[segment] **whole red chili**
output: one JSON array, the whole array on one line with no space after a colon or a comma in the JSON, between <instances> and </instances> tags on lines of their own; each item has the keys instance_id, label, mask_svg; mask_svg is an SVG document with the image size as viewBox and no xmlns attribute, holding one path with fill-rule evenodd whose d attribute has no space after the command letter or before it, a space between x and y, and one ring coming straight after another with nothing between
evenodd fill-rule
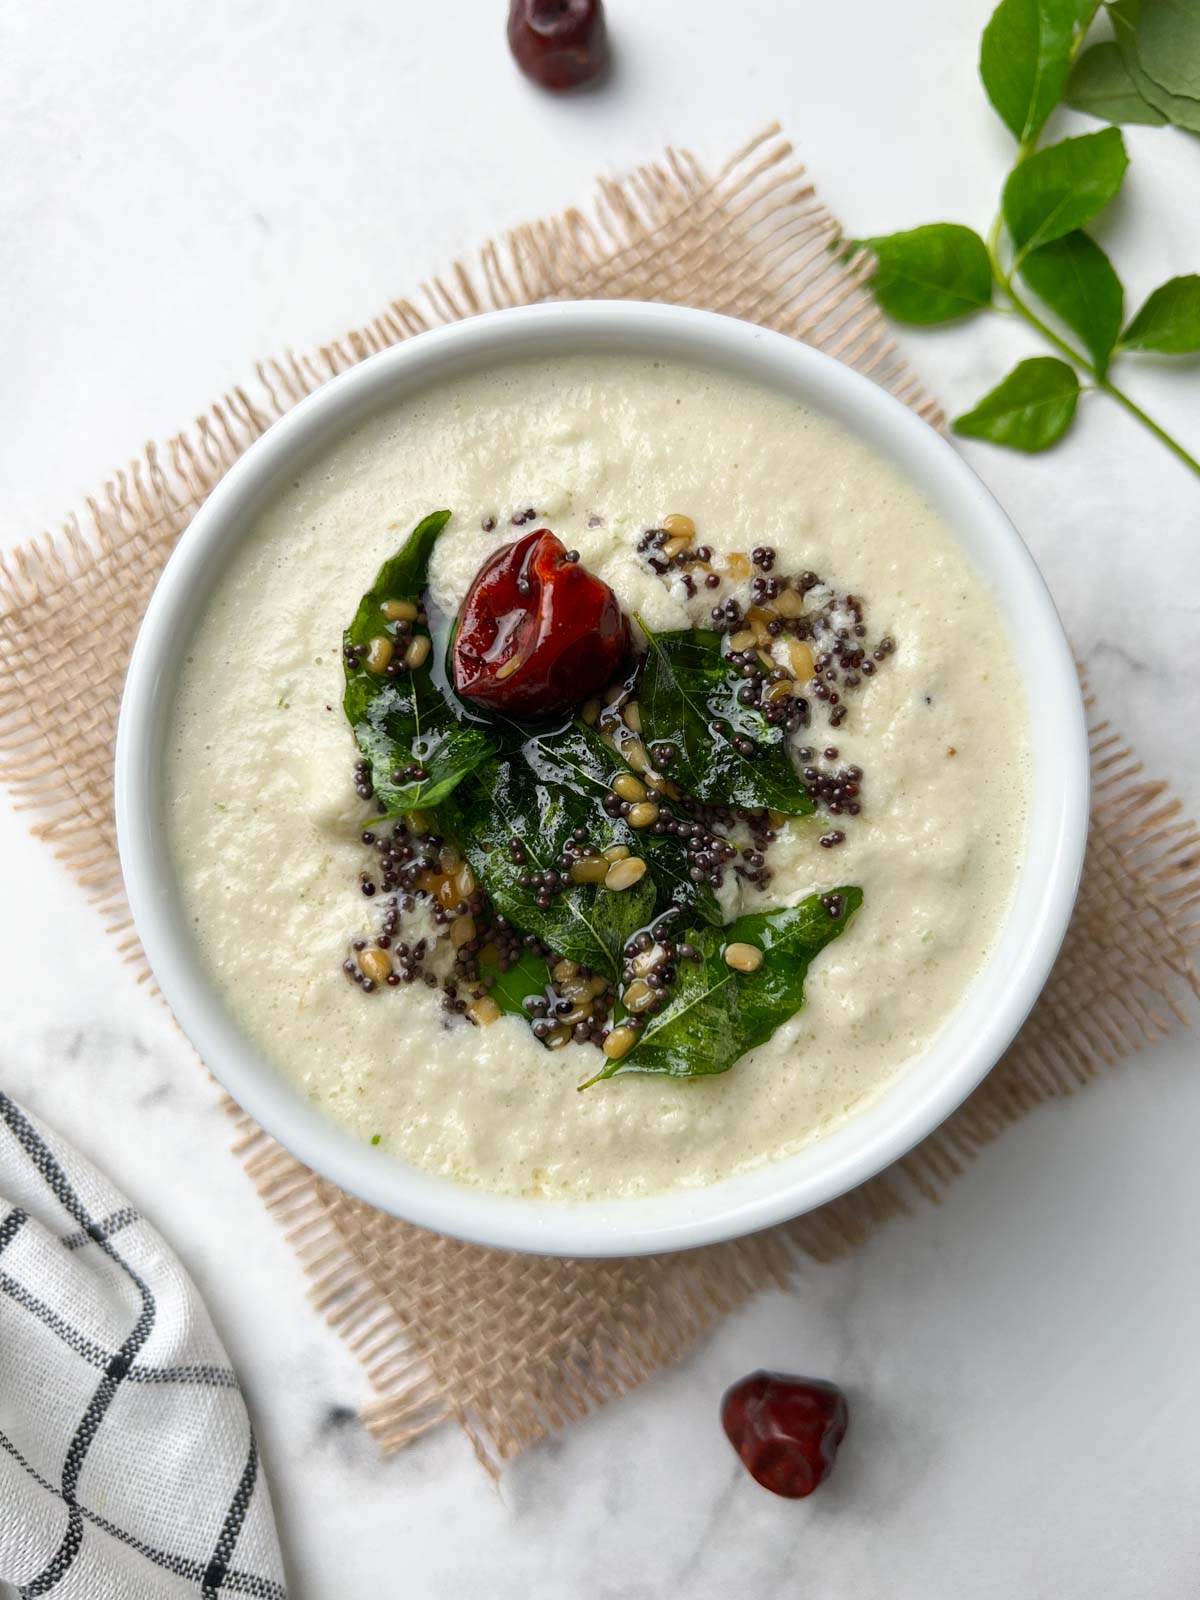
<instances>
[{"instance_id":1,"label":"whole red chili","mask_svg":"<svg viewBox=\"0 0 1200 1600\"><path fill-rule=\"evenodd\" d=\"M557 536L543 527L496 551L479 570L461 607L452 657L454 687L461 696L496 710L527 718L543 717L577 706L611 680L629 652L629 625L611 588L581 565L576 551L568 551Z\"/></svg>"},{"instance_id":2,"label":"whole red chili","mask_svg":"<svg viewBox=\"0 0 1200 1600\"><path fill-rule=\"evenodd\" d=\"M721 1417L726 1434L749 1472L763 1487L780 1496L799 1498L809 1495L829 1475L848 1424L848 1407L842 1390L829 1382L758 1370L729 1388L722 1400Z\"/></svg>"},{"instance_id":3,"label":"whole red chili","mask_svg":"<svg viewBox=\"0 0 1200 1600\"><path fill-rule=\"evenodd\" d=\"M508 40L512 54L525 74L546 88L560 90L575 87L599 75L607 61L606 31L602 0L511 0L508 24Z\"/></svg>"}]
</instances>

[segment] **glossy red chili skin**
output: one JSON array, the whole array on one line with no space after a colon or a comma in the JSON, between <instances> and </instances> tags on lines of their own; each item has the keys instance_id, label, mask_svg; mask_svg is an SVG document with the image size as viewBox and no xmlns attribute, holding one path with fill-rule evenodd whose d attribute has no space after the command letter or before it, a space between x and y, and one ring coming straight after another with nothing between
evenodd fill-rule
<instances>
[{"instance_id":1,"label":"glossy red chili skin","mask_svg":"<svg viewBox=\"0 0 1200 1600\"><path fill-rule=\"evenodd\" d=\"M829 1382L758 1370L728 1389L721 1404L721 1419L727 1436L752 1477L763 1487L780 1496L800 1499L812 1493L830 1473L848 1424L848 1407L843 1391Z\"/></svg>"},{"instance_id":2,"label":"glossy red chili skin","mask_svg":"<svg viewBox=\"0 0 1200 1600\"><path fill-rule=\"evenodd\" d=\"M569 555L560 538L543 527L496 551L479 570L460 609L452 657L453 680L457 694L490 709L526 719L538 719L575 708L613 679L629 653L629 625L611 588Z\"/></svg>"},{"instance_id":3,"label":"glossy red chili skin","mask_svg":"<svg viewBox=\"0 0 1200 1600\"><path fill-rule=\"evenodd\" d=\"M543 87L553 90L571 89L591 80L603 71L608 59L606 31L602 0L511 0L508 24L509 49L524 73Z\"/></svg>"}]
</instances>

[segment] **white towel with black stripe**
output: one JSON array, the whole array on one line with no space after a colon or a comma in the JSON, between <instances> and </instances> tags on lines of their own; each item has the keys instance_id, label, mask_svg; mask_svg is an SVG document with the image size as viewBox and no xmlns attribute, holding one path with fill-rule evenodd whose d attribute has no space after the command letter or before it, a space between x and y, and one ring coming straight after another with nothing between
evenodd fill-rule
<instances>
[{"instance_id":1,"label":"white towel with black stripe","mask_svg":"<svg viewBox=\"0 0 1200 1600\"><path fill-rule=\"evenodd\" d=\"M21 1597L52 1596L56 1600L167 1600L242 1596L287 1600L271 1503L243 1396L196 1289L160 1236L85 1159L0 1091L0 1586L11 1585Z\"/></svg>"}]
</instances>

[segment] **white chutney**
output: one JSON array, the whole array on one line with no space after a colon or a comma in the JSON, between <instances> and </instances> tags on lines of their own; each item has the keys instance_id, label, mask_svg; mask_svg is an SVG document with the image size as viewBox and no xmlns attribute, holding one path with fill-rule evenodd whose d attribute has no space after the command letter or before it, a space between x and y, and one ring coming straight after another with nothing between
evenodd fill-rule
<instances>
[{"instance_id":1,"label":"white chutney","mask_svg":"<svg viewBox=\"0 0 1200 1600\"><path fill-rule=\"evenodd\" d=\"M308 466L249 531L222 576L191 643L175 703L167 782L170 839L197 948L235 1020L300 1093L389 1156L485 1189L557 1199L643 1194L702 1184L796 1151L873 1099L941 1030L986 958L1011 898L1024 843L1029 769L1025 705L1011 647L988 591L920 493L846 430L781 394L702 367L612 355L518 365L447 384L376 417ZM685 1081L628 1075L576 1091L604 1060L591 1044L547 1051L515 1016L481 1028L443 1011L441 992L418 984L366 995L342 973L348 940L378 932L378 912L359 892L365 807L353 788L354 745L342 709L341 633L378 568L426 513L444 506L454 514L434 553L431 588L441 608L456 609L483 558L518 533L509 519L526 506L655 630L703 624L715 595L701 586L696 600L650 571L635 549L640 534L674 511L689 514L716 553L775 547L777 574L812 569L835 588L863 597L872 634L892 634L897 650L853 698L836 733L816 706L809 742L864 768L861 816L836 818L847 839L832 850L816 842L833 825L826 815L789 822L768 858L775 876L765 894L726 885L728 911L786 904L841 883L861 886L865 902L847 931L812 966L805 1009L722 1076ZM749 581L724 583L714 598L748 599Z\"/></svg>"}]
</instances>

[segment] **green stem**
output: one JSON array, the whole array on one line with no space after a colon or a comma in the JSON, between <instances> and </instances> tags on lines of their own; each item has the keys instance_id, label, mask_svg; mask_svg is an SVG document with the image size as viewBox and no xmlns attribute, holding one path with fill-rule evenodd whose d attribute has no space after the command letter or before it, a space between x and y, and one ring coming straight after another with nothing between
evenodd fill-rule
<instances>
[{"instance_id":1,"label":"green stem","mask_svg":"<svg viewBox=\"0 0 1200 1600\"><path fill-rule=\"evenodd\" d=\"M1085 356L1056 334L1021 297L1013 287L1012 278L1020 263L1020 255L1008 270L1003 267L1000 257L1003 216L998 212L987 235L986 246L994 277L1005 295L1013 312L1024 319L1077 368L1081 369L1094 379L1094 387L1113 398L1200 478L1200 463ZM1079 31L1071 52L1072 65L1083 47L1093 13ZM1037 149L1035 139L1019 142L1015 164L1019 164Z\"/></svg>"},{"instance_id":2,"label":"green stem","mask_svg":"<svg viewBox=\"0 0 1200 1600\"><path fill-rule=\"evenodd\" d=\"M1200 476L1200 463L1158 424L1141 409L1127 394L1105 378L1098 381L1097 387L1119 403L1136 419L1198 476Z\"/></svg>"},{"instance_id":3,"label":"green stem","mask_svg":"<svg viewBox=\"0 0 1200 1600\"><path fill-rule=\"evenodd\" d=\"M1087 373L1094 381L1096 389L1108 395L1124 408L1200 478L1200 462L1195 458L1118 387L1091 361L1054 332L1021 297L1013 286L1011 273L1003 269L999 256L1001 217L997 216L988 234L987 247L994 275L1014 311L1032 326L1049 343L1063 354L1073 365Z\"/></svg>"},{"instance_id":4,"label":"green stem","mask_svg":"<svg viewBox=\"0 0 1200 1600\"><path fill-rule=\"evenodd\" d=\"M1103 382L1101 373L1091 361L1055 333L1013 289L1010 278L1003 278L1002 286L1014 310L1072 362L1081 367L1099 382Z\"/></svg>"}]
</instances>

